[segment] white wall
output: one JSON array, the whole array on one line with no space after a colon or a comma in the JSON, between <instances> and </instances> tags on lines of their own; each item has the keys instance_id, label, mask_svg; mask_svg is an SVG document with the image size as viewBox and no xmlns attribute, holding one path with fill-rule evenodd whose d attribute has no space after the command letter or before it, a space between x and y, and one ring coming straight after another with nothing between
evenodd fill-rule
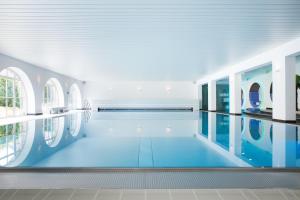
<instances>
[{"instance_id":1,"label":"white wall","mask_svg":"<svg viewBox=\"0 0 300 200\"><path fill-rule=\"evenodd\" d=\"M197 96L197 86L192 82L164 82L160 81L136 82L125 81L127 82L87 82L85 88L85 94L89 101L91 102L94 109L97 109L98 106L119 107L161 107L184 106L192 106L198 109Z\"/></svg>"},{"instance_id":2,"label":"white wall","mask_svg":"<svg viewBox=\"0 0 300 200\"><path fill-rule=\"evenodd\" d=\"M28 77L30 80L34 91L35 97L35 112L30 114L40 113L42 112L43 92L44 85L45 85L49 78L56 78L60 83L63 89L64 95L64 105L67 106L68 98L68 94L67 94L70 88L73 83L77 83L81 92L82 95L83 93L83 85L81 81L62 75L54 72L22 61L2 54L0 54L0 71L8 67L15 67L20 69L24 72L25 72Z\"/></svg>"}]
</instances>

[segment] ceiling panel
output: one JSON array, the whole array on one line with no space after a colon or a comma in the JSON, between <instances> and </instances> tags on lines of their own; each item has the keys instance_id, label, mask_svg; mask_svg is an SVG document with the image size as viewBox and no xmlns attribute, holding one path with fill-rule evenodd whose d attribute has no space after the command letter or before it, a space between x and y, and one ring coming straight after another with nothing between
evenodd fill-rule
<instances>
[{"instance_id":1,"label":"ceiling panel","mask_svg":"<svg viewBox=\"0 0 300 200\"><path fill-rule=\"evenodd\" d=\"M256 0L252 1L230 0L159 0L122 1L118 0L76 1L69 0L35 1L23 1L0 0L0 52L18 58L45 68L83 80L126 80L137 81L196 80L225 66L237 63L256 54L277 46L300 36L300 2L289 0Z\"/></svg>"}]
</instances>

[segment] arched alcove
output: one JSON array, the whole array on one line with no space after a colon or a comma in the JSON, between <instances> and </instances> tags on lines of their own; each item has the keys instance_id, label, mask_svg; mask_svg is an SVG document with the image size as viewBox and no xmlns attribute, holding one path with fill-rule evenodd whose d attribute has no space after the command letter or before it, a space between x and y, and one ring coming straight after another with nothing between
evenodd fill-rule
<instances>
[{"instance_id":1,"label":"arched alcove","mask_svg":"<svg viewBox=\"0 0 300 200\"><path fill-rule=\"evenodd\" d=\"M261 102L260 89L260 85L257 83L253 83L250 88L249 93L249 97L250 103L253 108L258 108L260 106Z\"/></svg>"},{"instance_id":2,"label":"arched alcove","mask_svg":"<svg viewBox=\"0 0 300 200\"><path fill-rule=\"evenodd\" d=\"M68 107L71 109L78 109L82 108L82 99L80 90L77 84L73 84L70 88L68 102Z\"/></svg>"},{"instance_id":3,"label":"arched alcove","mask_svg":"<svg viewBox=\"0 0 300 200\"><path fill-rule=\"evenodd\" d=\"M56 107L63 107L64 105L64 95L62 87L58 80L55 78L50 78L46 83L44 87L43 94L43 103L42 110L43 108L43 113L49 113L50 109Z\"/></svg>"}]
</instances>

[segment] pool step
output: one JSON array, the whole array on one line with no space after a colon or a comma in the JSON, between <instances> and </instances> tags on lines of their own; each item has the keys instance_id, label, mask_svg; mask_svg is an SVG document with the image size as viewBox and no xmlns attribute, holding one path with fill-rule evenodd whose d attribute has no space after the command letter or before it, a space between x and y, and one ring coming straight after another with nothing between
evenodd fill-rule
<instances>
[{"instance_id":1,"label":"pool step","mask_svg":"<svg viewBox=\"0 0 300 200\"><path fill-rule=\"evenodd\" d=\"M142 138L140 139L139 156L139 167L152 167L154 166L153 159L152 146L152 142L150 138Z\"/></svg>"}]
</instances>

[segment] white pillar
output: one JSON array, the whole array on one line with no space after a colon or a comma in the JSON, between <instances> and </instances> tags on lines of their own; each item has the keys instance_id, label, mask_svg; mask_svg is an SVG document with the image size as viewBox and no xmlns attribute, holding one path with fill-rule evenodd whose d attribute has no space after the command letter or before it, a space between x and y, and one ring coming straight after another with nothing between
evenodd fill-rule
<instances>
[{"instance_id":1,"label":"white pillar","mask_svg":"<svg viewBox=\"0 0 300 200\"><path fill-rule=\"evenodd\" d=\"M296 61L294 56L289 56L287 57L283 56L279 56L272 61L273 80L273 119L283 121L296 121Z\"/></svg>"},{"instance_id":2,"label":"white pillar","mask_svg":"<svg viewBox=\"0 0 300 200\"><path fill-rule=\"evenodd\" d=\"M216 111L216 81L214 80L212 80L208 82L208 110L211 111Z\"/></svg>"},{"instance_id":3,"label":"white pillar","mask_svg":"<svg viewBox=\"0 0 300 200\"><path fill-rule=\"evenodd\" d=\"M229 97L230 113L233 114L241 114L241 74L231 74L229 77Z\"/></svg>"},{"instance_id":4,"label":"white pillar","mask_svg":"<svg viewBox=\"0 0 300 200\"><path fill-rule=\"evenodd\" d=\"M199 109L202 109L202 85L198 85L198 97Z\"/></svg>"},{"instance_id":5,"label":"white pillar","mask_svg":"<svg viewBox=\"0 0 300 200\"><path fill-rule=\"evenodd\" d=\"M273 167L278 167L282 168L289 167L295 167L296 165L296 151L296 131L297 127L291 125L279 123L273 123L273 134L272 159L272 163Z\"/></svg>"},{"instance_id":6,"label":"white pillar","mask_svg":"<svg viewBox=\"0 0 300 200\"><path fill-rule=\"evenodd\" d=\"M215 142L216 140L216 113L208 112L208 140L212 142Z\"/></svg>"},{"instance_id":7,"label":"white pillar","mask_svg":"<svg viewBox=\"0 0 300 200\"><path fill-rule=\"evenodd\" d=\"M230 127L229 144L229 151L234 155L241 155L241 118L240 116L236 116L230 115Z\"/></svg>"}]
</instances>

